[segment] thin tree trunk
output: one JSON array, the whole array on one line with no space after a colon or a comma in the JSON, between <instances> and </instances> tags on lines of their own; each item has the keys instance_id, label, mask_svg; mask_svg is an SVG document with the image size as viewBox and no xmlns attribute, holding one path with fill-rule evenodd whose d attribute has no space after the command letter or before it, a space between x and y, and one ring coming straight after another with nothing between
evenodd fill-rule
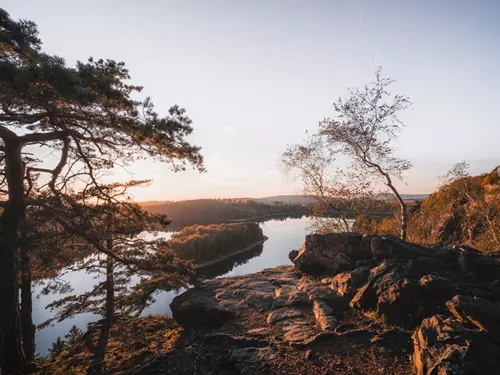
<instances>
[{"instance_id":1,"label":"thin tree trunk","mask_svg":"<svg viewBox=\"0 0 500 375\"><path fill-rule=\"evenodd\" d=\"M90 368L88 373L94 375L101 374L105 357L106 350L109 339L110 332L114 318L114 260L109 256L107 256L106 265L106 305L105 316L102 322L98 341L95 352L92 366ZM112 223L112 215L108 214L108 238L106 242L106 247L108 251L113 251L113 240L111 235Z\"/></svg>"},{"instance_id":2,"label":"thin tree trunk","mask_svg":"<svg viewBox=\"0 0 500 375\"><path fill-rule=\"evenodd\" d=\"M23 180L24 176L21 155L22 144L15 140L7 142L4 139L6 164L6 177L8 185L9 195L6 207L0 219L0 366L3 375L18 375L22 373L25 363L25 356L23 351L21 335L21 323L19 305L19 275L18 270L19 264L21 231L25 216L25 208Z\"/></svg>"},{"instance_id":3,"label":"thin tree trunk","mask_svg":"<svg viewBox=\"0 0 500 375\"><path fill-rule=\"evenodd\" d=\"M407 237L407 214L406 205L398 193L398 198L400 206L401 214L401 239L406 241Z\"/></svg>"},{"instance_id":4,"label":"thin tree trunk","mask_svg":"<svg viewBox=\"0 0 500 375\"><path fill-rule=\"evenodd\" d=\"M395 196L399 204L401 212L400 214L401 220L401 232L400 236L402 240L406 240L407 236L407 215L406 204L397 190L394 186L391 178L389 174L383 170L381 166L377 164L366 158L366 156L361 156L361 159L364 164L371 168L375 168L381 176L385 178L386 182L386 186L388 186Z\"/></svg>"}]
</instances>

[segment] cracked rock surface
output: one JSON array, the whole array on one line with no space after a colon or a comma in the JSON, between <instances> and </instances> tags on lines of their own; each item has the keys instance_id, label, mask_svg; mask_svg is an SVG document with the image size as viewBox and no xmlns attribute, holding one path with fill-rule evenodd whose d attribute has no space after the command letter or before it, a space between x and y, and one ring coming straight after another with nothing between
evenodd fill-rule
<instances>
[{"instance_id":1,"label":"cracked rock surface","mask_svg":"<svg viewBox=\"0 0 500 375\"><path fill-rule=\"evenodd\" d=\"M380 374L403 375L500 374L500 253L482 254L470 248L447 249L426 247L388 237L364 236L352 232L330 235L309 235L302 248L290 254L295 266L282 266L247 275L209 280L175 298L171 305L173 316L184 328L183 337L176 349L167 356L148 365L139 374Z\"/></svg>"}]
</instances>

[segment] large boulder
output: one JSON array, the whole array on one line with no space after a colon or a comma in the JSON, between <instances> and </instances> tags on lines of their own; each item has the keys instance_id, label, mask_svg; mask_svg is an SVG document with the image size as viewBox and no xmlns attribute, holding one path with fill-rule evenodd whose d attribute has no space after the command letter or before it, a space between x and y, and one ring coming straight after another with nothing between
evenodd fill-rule
<instances>
[{"instance_id":1,"label":"large boulder","mask_svg":"<svg viewBox=\"0 0 500 375\"><path fill-rule=\"evenodd\" d=\"M330 288L335 291L338 296L345 298L352 298L359 288L365 284L368 280L371 275L371 271L366 268L358 268L351 271L339 273L332 278L330 282Z\"/></svg>"},{"instance_id":2,"label":"large boulder","mask_svg":"<svg viewBox=\"0 0 500 375\"><path fill-rule=\"evenodd\" d=\"M234 312L218 304L213 295L210 291L199 288L193 288L174 298L170 306L171 308L173 317L185 328L215 328L221 326L234 316Z\"/></svg>"},{"instance_id":3,"label":"large boulder","mask_svg":"<svg viewBox=\"0 0 500 375\"><path fill-rule=\"evenodd\" d=\"M458 295L445 304L448 308L457 319L465 324L476 327L485 333L488 338L500 345L500 304L492 302L480 298Z\"/></svg>"},{"instance_id":4,"label":"large boulder","mask_svg":"<svg viewBox=\"0 0 500 375\"><path fill-rule=\"evenodd\" d=\"M297 270L312 273L319 274L326 271L333 273L355 269L357 261L367 260L372 258L371 247L371 240L373 236L364 236L358 233L347 233L312 234L307 236L304 243L298 253L291 253L290 257L295 256L293 261Z\"/></svg>"},{"instance_id":5,"label":"large boulder","mask_svg":"<svg viewBox=\"0 0 500 375\"><path fill-rule=\"evenodd\" d=\"M356 293L349 303L351 307L376 312L373 316L377 319L382 318L391 324L408 328L412 328L418 325L423 318L431 316L444 309L444 303L455 294L454 284L446 278L432 275L427 275L420 277L420 273L413 272L413 267L406 263L398 263L393 260L385 260L378 266L371 269L366 283L358 289Z\"/></svg>"},{"instance_id":6,"label":"large boulder","mask_svg":"<svg viewBox=\"0 0 500 375\"><path fill-rule=\"evenodd\" d=\"M483 332L478 329L468 327L454 317L447 317L440 314L423 320L420 326L413 334L414 348L413 361L418 375L447 375L498 374L500 367L500 347L485 336Z\"/></svg>"}]
</instances>

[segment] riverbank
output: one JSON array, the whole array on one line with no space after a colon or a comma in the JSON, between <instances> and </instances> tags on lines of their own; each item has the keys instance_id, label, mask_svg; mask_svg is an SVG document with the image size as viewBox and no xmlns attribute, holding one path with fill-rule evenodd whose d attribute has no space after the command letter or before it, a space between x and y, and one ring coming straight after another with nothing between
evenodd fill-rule
<instances>
[{"instance_id":1,"label":"riverbank","mask_svg":"<svg viewBox=\"0 0 500 375\"><path fill-rule=\"evenodd\" d=\"M234 223L252 221L259 221L265 219L279 218L286 217L293 217L306 216L310 213L306 212L290 212L292 213L271 214L262 215L258 216L239 219L234 219L226 221L229 223Z\"/></svg>"}]
</instances>

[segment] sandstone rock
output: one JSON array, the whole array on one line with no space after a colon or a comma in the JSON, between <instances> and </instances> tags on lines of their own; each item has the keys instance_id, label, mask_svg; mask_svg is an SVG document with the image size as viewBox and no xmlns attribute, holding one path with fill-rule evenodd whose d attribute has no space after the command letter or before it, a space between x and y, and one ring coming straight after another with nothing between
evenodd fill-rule
<instances>
[{"instance_id":1,"label":"sandstone rock","mask_svg":"<svg viewBox=\"0 0 500 375\"><path fill-rule=\"evenodd\" d=\"M217 327L222 325L234 316L234 312L225 308L220 306L216 301L213 295L202 289L191 289L181 295L174 298L171 304L172 316L185 328L198 327Z\"/></svg>"},{"instance_id":2,"label":"sandstone rock","mask_svg":"<svg viewBox=\"0 0 500 375\"><path fill-rule=\"evenodd\" d=\"M269 336L271 332L271 330L267 327L261 327L263 328L259 328L248 330L247 333L248 334L252 336Z\"/></svg>"},{"instance_id":3,"label":"sandstone rock","mask_svg":"<svg viewBox=\"0 0 500 375\"><path fill-rule=\"evenodd\" d=\"M442 311L445 303L454 293L455 284L445 278L433 275L426 275L420 278L418 274L408 273L408 266L406 262L398 262L394 260L384 260L380 265L370 270L367 283L360 287L350 302L350 306L367 311L375 311L377 319L383 317L391 324L408 328L412 328L419 324L422 319Z\"/></svg>"},{"instance_id":4,"label":"sandstone rock","mask_svg":"<svg viewBox=\"0 0 500 375\"><path fill-rule=\"evenodd\" d=\"M336 294L329 286L317 285L311 285L307 288L307 292L308 298L311 303L315 300L319 300L328 301L330 304L340 306L345 305L345 301L342 301L341 297Z\"/></svg>"},{"instance_id":5,"label":"sandstone rock","mask_svg":"<svg viewBox=\"0 0 500 375\"><path fill-rule=\"evenodd\" d=\"M310 322L303 319L292 319L283 327L284 333L283 337L285 341L292 343L305 341L309 340L316 335L317 331L311 326Z\"/></svg>"},{"instance_id":6,"label":"sandstone rock","mask_svg":"<svg viewBox=\"0 0 500 375\"><path fill-rule=\"evenodd\" d=\"M245 295L243 291L237 290L227 289L220 292L216 291L215 295L215 299L220 306L226 309L231 310L238 310L247 306L245 299Z\"/></svg>"},{"instance_id":7,"label":"sandstone rock","mask_svg":"<svg viewBox=\"0 0 500 375\"><path fill-rule=\"evenodd\" d=\"M500 345L500 304L487 301L483 299L457 295L452 300L447 302L446 305L448 308L457 319L466 324L470 324L485 332L485 335Z\"/></svg>"},{"instance_id":8,"label":"sandstone rock","mask_svg":"<svg viewBox=\"0 0 500 375\"><path fill-rule=\"evenodd\" d=\"M290 261L294 262L295 258L298 256L299 252L298 250L293 250L289 252L289 257Z\"/></svg>"},{"instance_id":9,"label":"sandstone rock","mask_svg":"<svg viewBox=\"0 0 500 375\"><path fill-rule=\"evenodd\" d=\"M257 373L262 373L263 370L268 364L276 355L275 351L272 348L268 347L266 348L251 348L235 349L230 357L229 362L234 363L238 370L238 373L244 375L253 375Z\"/></svg>"},{"instance_id":10,"label":"sandstone rock","mask_svg":"<svg viewBox=\"0 0 500 375\"><path fill-rule=\"evenodd\" d=\"M415 279L419 279L425 275L433 273L438 274L443 273L446 269L445 265L433 258L427 257L423 257L419 258L411 259L406 263L406 268L405 272L408 277Z\"/></svg>"},{"instance_id":11,"label":"sandstone rock","mask_svg":"<svg viewBox=\"0 0 500 375\"><path fill-rule=\"evenodd\" d=\"M363 239L363 235L356 233L330 233L328 234L314 234L306 236L306 239L298 254L293 261L297 269L305 272L318 273L325 271L336 272L353 269L357 261L369 259L372 256L369 242Z\"/></svg>"},{"instance_id":12,"label":"sandstone rock","mask_svg":"<svg viewBox=\"0 0 500 375\"><path fill-rule=\"evenodd\" d=\"M248 292L245 298L245 302L246 302L248 306L258 308L269 308L273 303L274 299L274 295L269 292L264 292L257 290L253 291L253 290Z\"/></svg>"},{"instance_id":13,"label":"sandstone rock","mask_svg":"<svg viewBox=\"0 0 500 375\"><path fill-rule=\"evenodd\" d=\"M356 308L367 310L375 308L378 301L378 295L381 291L380 285L389 285L398 278L393 271L397 268L397 264L391 260L385 260L379 265L371 269L370 272L367 283L360 287L350 302L349 305ZM383 279L380 282L379 279Z\"/></svg>"},{"instance_id":14,"label":"sandstone rock","mask_svg":"<svg viewBox=\"0 0 500 375\"><path fill-rule=\"evenodd\" d=\"M275 290L275 295L274 300L273 307L281 307L293 305L301 305L308 304L308 298L307 294L296 286L291 286L287 285Z\"/></svg>"},{"instance_id":15,"label":"sandstone rock","mask_svg":"<svg viewBox=\"0 0 500 375\"><path fill-rule=\"evenodd\" d=\"M330 288L335 291L337 295L347 298L352 298L353 296L361 286L367 282L371 274L370 269L359 268L352 271L337 274L334 278L331 279L331 283Z\"/></svg>"},{"instance_id":16,"label":"sandstone rock","mask_svg":"<svg viewBox=\"0 0 500 375\"><path fill-rule=\"evenodd\" d=\"M455 283L448 279L437 275L429 274L431 275L425 275L420 278L419 283L428 293L437 297L445 297L450 295L454 293L455 289Z\"/></svg>"},{"instance_id":17,"label":"sandstone rock","mask_svg":"<svg viewBox=\"0 0 500 375\"><path fill-rule=\"evenodd\" d=\"M304 315L303 311L293 308L281 308L281 309L273 311L269 313L267 319L267 323L270 324L275 323L282 320L287 319L303 316Z\"/></svg>"},{"instance_id":18,"label":"sandstone rock","mask_svg":"<svg viewBox=\"0 0 500 375\"><path fill-rule=\"evenodd\" d=\"M326 304L326 302L320 300L316 300L313 304L313 311L316 321L323 331L334 330L338 323L333 313L333 309Z\"/></svg>"},{"instance_id":19,"label":"sandstone rock","mask_svg":"<svg viewBox=\"0 0 500 375\"><path fill-rule=\"evenodd\" d=\"M425 295L423 290L420 285L405 278L398 280L390 285L384 285L382 293L380 293L377 304L377 313L386 317L388 323L406 327L411 327L419 323L422 316L426 309Z\"/></svg>"},{"instance_id":20,"label":"sandstone rock","mask_svg":"<svg viewBox=\"0 0 500 375\"><path fill-rule=\"evenodd\" d=\"M436 315L430 318L424 319L421 325L413 334L414 352L413 359L418 375L449 374L497 374L500 364L500 347L488 339L477 329L466 328L461 322L454 318Z\"/></svg>"}]
</instances>

